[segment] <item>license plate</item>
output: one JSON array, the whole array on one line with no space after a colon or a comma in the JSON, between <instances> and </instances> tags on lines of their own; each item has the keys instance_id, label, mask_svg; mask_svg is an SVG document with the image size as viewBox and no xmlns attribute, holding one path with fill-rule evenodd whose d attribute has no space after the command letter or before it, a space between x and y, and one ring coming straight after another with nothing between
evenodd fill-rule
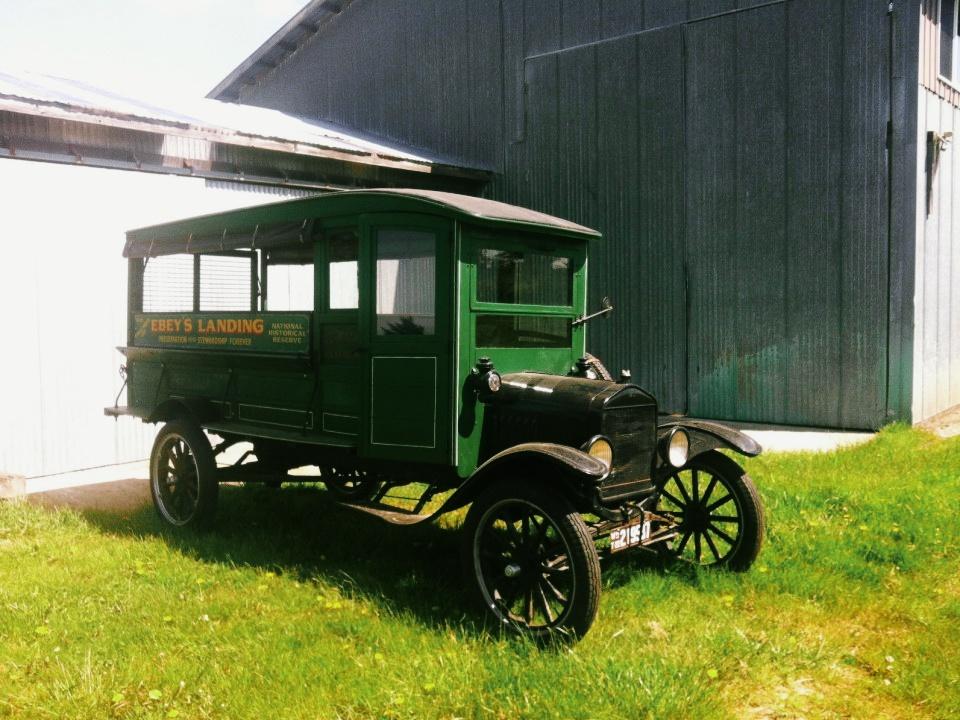
<instances>
[{"instance_id":1,"label":"license plate","mask_svg":"<svg viewBox=\"0 0 960 720\"><path fill-rule=\"evenodd\" d=\"M640 545L650 536L650 522L639 517L622 526L613 530L610 535L610 546L611 552L616 552Z\"/></svg>"}]
</instances>

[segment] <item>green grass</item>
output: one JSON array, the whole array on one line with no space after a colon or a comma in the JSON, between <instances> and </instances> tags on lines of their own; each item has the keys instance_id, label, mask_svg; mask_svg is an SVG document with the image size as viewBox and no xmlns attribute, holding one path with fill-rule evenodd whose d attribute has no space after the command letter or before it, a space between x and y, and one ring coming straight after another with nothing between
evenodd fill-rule
<instances>
[{"instance_id":1,"label":"green grass","mask_svg":"<svg viewBox=\"0 0 960 720\"><path fill-rule=\"evenodd\" d=\"M31 718L452 718L655 718L776 717L955 718L960 708L960 439L947 441L895 426L869 444L832 454L766 455L747 464L765 500L770 537L755 567L740 575L622 561L606 566L600 615L590 634L574 649L540 649L518 640L488 636L463 597L453 523L425 529L398 529L336 509L319 489L224 488L216 533L182 537L165 531L149 507L128 517L45 510L26 503L0 503L0 717Z\"/></svg>"}]
</instances>

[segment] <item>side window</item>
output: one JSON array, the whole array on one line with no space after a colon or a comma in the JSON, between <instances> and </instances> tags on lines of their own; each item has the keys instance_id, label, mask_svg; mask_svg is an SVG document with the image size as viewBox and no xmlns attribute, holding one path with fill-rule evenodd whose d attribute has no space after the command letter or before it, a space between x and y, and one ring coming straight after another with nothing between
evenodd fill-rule
<instances>
[{"instance_id":1,"label":"side window","mask_svg":"<svg viewBox=\"0 0 960 720\"><path fill-rule=\"evenodd\" d=\"M272 311L312 311L314 307L314 269L313 248L310 243L301 246L285 247L265 251L265 257L267 300L265 309Z\"/></svg>"},{"instance_id":2,"label":"side window","mask_svg":"<svg viewBox=\"0 0 960 720\"><path fill-rule=\"evenodd\" d=\"M211 253L193 254L183 253L149 258L144 268L143 287L143 312L251 311L256 309L258 289L257 253L249 250L229 250Z\"/></svg>"},{"instance_id":3,"label":"side window","mask_svg":"<svg viewBox=\"0 0 960 720\"><path fill-rule=\"evenodd\" d=\"M194 310L194 256L189 254L178 254L147 258L144 268L143 283L143 312L190 312Z\"/></svg>"},{"instance_id":4,"label":"side window","mask_svg":"<svg viewBox=\"0 0 960 720\"><path fill-rule=\"evenodd\" d=\"M216 255L203 254L199 256L199 311L250 311L256 300L251 300L253 289L250 282L255 273L255 253L238 251L234 254Z\"/></svg>"},{"instance_id":5,"label":"side window","mask_svg":"<svg viewBox=\"0 0 960 720\"><path fill-rule=\"evenodd\" d=\"M436 235L430 231L383 229L376 233L376 326L378 335L433 335L435 331L436 261Z\"/></svg>"},{"instance_id":6,"label":"side window","mask_svg":"<svg viewBox=\"0 0 960 720\"><path fill-rule=\"evenodd\" d=\"M958 0L940 0L940 15L939 20L940 42L939 50L940 56L939 74L950 81L958 81L958 65L960 61L958 49Z\"/></svg>"},{"instance_id":7,"label":"side window","mask_svg":"<svg viewBox=\"0 0 960 720\"><path fill-rule=\"evenodd\" d=\"M328 290L327 304L328 310L338 310L357 309L359 305L359 232L354 228L332 230L325 236Z\"/></svg>"}]
</instances>

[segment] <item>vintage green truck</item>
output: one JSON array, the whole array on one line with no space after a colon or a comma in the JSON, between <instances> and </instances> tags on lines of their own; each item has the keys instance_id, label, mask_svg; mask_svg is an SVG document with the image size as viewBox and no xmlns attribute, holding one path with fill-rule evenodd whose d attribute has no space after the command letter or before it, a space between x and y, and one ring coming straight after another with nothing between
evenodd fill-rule
<instances>
[{"instance_id":1,"label":"vintage green truck","mask_svg":"<svg viewBox=\"0 0 960 720\"><path fill-rule=\"evenodd\" d=\"M151 491L159 516L172 526L204 528L213 522L220 481L280 483L291 469L313 466L316 479L343 505L400 525L413 525L469 505L462 531L464 565L479 598L496 624L539 637L579 637L589 629L599 607L601 555L638 547L700 564L746 569L758 554L764 533L763 512L755 486L723 449L751 456L761 451L751 438L719 424L658 416L656 400L622 373L615 379L585 348L587 321L613 310L608 300L595 314L586 310L588 250L600 234L568 221L490 200L433 191L379 189L345 191L189 219L130 231L123 254L129 259L128 338L124 348L128 403L105 411L162 424L149 460ZM390 502L389 490L408 484L420 495L415 507ZM231 466L218 465L216 457L241 441L253 447Z\"/></svg>"}]
</instances>

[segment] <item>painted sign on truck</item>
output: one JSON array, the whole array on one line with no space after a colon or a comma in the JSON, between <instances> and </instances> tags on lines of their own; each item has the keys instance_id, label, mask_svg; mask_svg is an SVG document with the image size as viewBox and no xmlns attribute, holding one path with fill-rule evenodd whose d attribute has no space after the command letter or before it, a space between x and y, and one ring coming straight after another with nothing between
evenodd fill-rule
<instances>
[{"instance_id":1,"label":"painted sign on truck","mask_svg":"<svg viewBox=\"0 0 960 720\"><path fill-rule=\"evenodd\" d=\"M135 328L134 345L138 347L199 349L286 353L309 353L310 315L306 313L140 313L134 315Z\"/></svg>"}]
</instances>

